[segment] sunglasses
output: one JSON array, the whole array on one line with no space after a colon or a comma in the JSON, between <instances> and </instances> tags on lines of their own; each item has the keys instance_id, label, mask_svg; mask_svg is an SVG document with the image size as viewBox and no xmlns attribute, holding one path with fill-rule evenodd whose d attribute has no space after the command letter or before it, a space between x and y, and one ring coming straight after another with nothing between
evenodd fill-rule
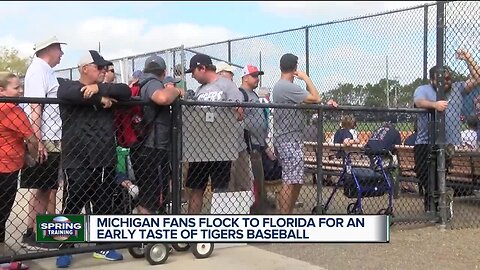
<instances>
[{"instance_id":1,"label":"sunglasses","mask_svg":"<svg viewBox=\"0 0 480 270\"><path fill-rule=\"evenodd\" d=\"M100 70L100 71L105 69L107 67L103 66L99 66L94 64L90 64L88 65L94 66L98 69L96 70Z\"/></svg>"}]
</instances>

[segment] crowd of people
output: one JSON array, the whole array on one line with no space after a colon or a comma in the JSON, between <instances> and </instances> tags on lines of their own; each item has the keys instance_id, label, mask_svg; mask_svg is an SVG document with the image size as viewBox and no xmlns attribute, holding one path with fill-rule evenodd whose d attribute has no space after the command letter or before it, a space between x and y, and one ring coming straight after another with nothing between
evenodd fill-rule
<instances>
[{"instance_id":1,"label":"crowd of people","mask_svg":"<svg viewBox=\"0 0 480 270\"><path fill-rule=\"evenodd\" d=\"M94 214L114 214L116 210L111 198L119 186L127 190L134 201L136 210L143 214L165 213L164 207L171 179L172 121L172 106L181 98L213 102L261 102L257 90L260 78L265 72L250 64L243 66L239 87L233 82L235 67L225 63L214 64L208 55L198 53L192 57L185 71L182 65L176 66L173 76L168 76L166 62L161 56L153 55L145 59L144 68L133 73L129 84L116 83L114 63L106 60L95 50L85 51L78 62L80 77L77 81L56 77L53 68L59 64L63 55L62 46L67 44L54 37L35 44L35 56L27 71L23 88L17 76L8 72L0 72L0 97L19 97L58 98L61 104L30 104L0 103L0 182L4 188L0 193L0 247L5 248L5 225L11 212L17 190L17 178L20 177L20 186L30 190L27 227L21 240L25 247L72 249L72 244L37 243L35 219L37 214L55 213L58 184L63 184L62 214L79 214L87 207ZM254 190L255 198L251 212L258 210L258 174L252 168L251 156L256 153L260 154L266 179L281 179L283 184L278 196L278 209L280 214L291 214L304 182L304 151L305 131L311 116L301 110L277 108L272 112L265 108L239 107L191 106L183 110L183 162L189 164L185 185L190 191L188 202L188 214L201 214L204 194L210 179L212 191ZM467 118L468 129L463 132L460 125L461 97L480 83L478 66L468 52L459 49L456 56L467 63L471 74L466 82L451 82L451 73L447 67L441 69L445 77L446 100L437 101L436 94L438 67L430 69L430 83L417 88L413 97L416 107L446 112L446 140L450 144L477 149L477 118ZM323 101L312 79L304 72L298 69L298 56L288 53L279 58L278 80L272 89L270 102L292 105L322 103L334 107L339 105L333 100ZM420 114L415 125L415 132L404 143L414 145L416 173L424 190L428 190L426 159L431 147L429 142L428 115ZM365 146L372 148L387 149L402 143L394 116L373 132ZM345 116L330 142L348 145L359 143L355 117ZM96 258L115 261L124 259L117 250L99 250L92 255ZM186 91L185 81L180 78L183 73L189 74L201 85L195 90ZM57 267L64 268L71 266L73 255L62 255L57 258ZM116 104L138 98L147 105L124 108ZM299 86L294 80L304 81L306 89ZM274 137L272 143L267 142L269 131ZM273 127L269 120L273 115Z\"/></svg>"}]
</instances>

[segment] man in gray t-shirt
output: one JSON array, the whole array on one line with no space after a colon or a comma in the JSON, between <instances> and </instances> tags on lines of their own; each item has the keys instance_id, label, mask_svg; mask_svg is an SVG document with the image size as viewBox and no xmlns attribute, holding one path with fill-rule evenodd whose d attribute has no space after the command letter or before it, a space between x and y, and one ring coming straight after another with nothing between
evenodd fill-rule
<instances>
[{"instance_id":1,"label":"man in gray t-shirt","mask_svg":"<svg viewBox=\"0 0 480 270\"><path fill-rule=\"evenodd\" d=\"M456 82L452 83L452 75L448 67L444 67L445 71L444 75L445 81L445 100L437 100L437 85L436 78L438 71L437 66L432 67L429 71L430 84L422 85L415 90L413 100L417 108L432 109L445 113L445 135L446 143L452 145L460 145L461 141L460 133L461 129L460 117L462 106L463 96L471 92L480 82L480 68L474 60L470 53L464 50L457 50L456 55L457 59L465 61L467 65L471 75L467 81L463 82ZM424 196L424 205L425 211L435 211L435 206L429 203L431 197L430 186L434 183L429 183L428 178L429 171L428 157L431 150L428 117L427 113L423 113L418 116L417 123L417 137L415 142L414 151L415 168L417 177L419 181L419 190Z\"/></svg>"},{"instance_id":2,"label":"man in gray t-shirt","mask_svg":"<svg viewBox=\"0 0 480 270\"><path fill-rule=\"evenodd\" d=\"M304 169L303 138L303 131L308 120L304 110L281 109L276 108L273 113L274 145L277 149L282 166L282 171L283 187L279 196L279 206L281 214L291 214L303 183ZM280 61L281 77L274 87L272 94L273 102L287 104L314 103L319 103L321 99L317 90L312 81L306 73L297 70L298 62L298 57L292 54L287 53L281 57ZM295 77L306 82L307 92L297 85L293 83ZM328 101L331 105L336 106L333 101Z\"/></svg>"},{"instance_id":3,"label":"man in gray t-shirt","mask_svg":"<svg viewBox=\"0 0 480 270\"><path fill-rule=\"evenodd\" d=\"M166 79L166 64L163 58L156 55L147 58L145 62L144 75L139 79L140 89L140 95L143 100L151 103L143 108L144 123L142 126L145 130L146 134L136 145L132 146L131 157L132 165L139 188L139 211L143 214L148 214L157 212L161 210L160 201L167 191L170 169L170 164L168 152L170 145L170 127L171 117L170 106L176 99L184 94L183 90L174 86L179 81L170 77Z\"/></svg>"},{"instance_id":4,"label":"man in gray t-shirt","mask_svg":"<svg viewBox=\"0 0 480 270\"><path fill-rule=\"evenodd\" d=\"M212 178L212 189L226 189L230 180L231 161L237 159L239 152L246 148L243 139L243 121L244 116L242 108L197 106L184 108L183 145L184 161L190 162L186 186L192 189L189 200L188 214L199 214L201 211L204 191L208 183L208 177ZM190 67L185 73L192 73L192 77L202 85L197 89L194 99L200 101L240 102L243 98L241 93L233 82L215 74L216 68L208 55L198 54L191 58Z\"/></svg>"}]
</instances>

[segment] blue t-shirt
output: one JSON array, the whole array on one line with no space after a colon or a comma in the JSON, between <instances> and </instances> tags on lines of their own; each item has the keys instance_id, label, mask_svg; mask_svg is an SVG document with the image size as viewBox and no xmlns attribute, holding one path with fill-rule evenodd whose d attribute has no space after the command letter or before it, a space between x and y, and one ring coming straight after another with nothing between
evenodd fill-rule
<instances>
[{"instance_id":1,"label":"blue t-shirt","mask_svg":"<svg viewBox=\"0 0 480 270\"><path fill-rule=\"evenodd\" d=\"M350 129L346 129L342 128L342 129L337 130L335 134L334 135L334 141L332 141L336 144L341 144L343 143L345 139L353 139L353 136L349 130Z\"/></svg>"},{"instance_id":2,"label":"blue t-shirt","mask_svg":"<svg viewBox=\"0 0 480 270\"><path fill-rule=\"evenodd\" d=\"M459 145L461 144L461 130L460 115L461 117L463 95L465 88L465 82L456 82L452 83L451 90L445 94L446 99L448 102L448 106L445 112L445 123L446 141L448 144ZM429 144L428 115L427 113L422 113L418 115L417 124L417 136L415 144ZM425 99L429 101L437 101L437 93L433 87L429 84L425 85L422 85L417 88L414 93L414 102L421 99Z\"/></svg>"},{"instance_id":3,"label":"blue t-shirt","mask_svg":"<svg viewBox=\"0 0 480 270\"><path fill-rule=\"evenodd\" d=\"M372 136L368 141L365 147L375 150L380 150L384 149L389 150L393 150L394 146L401 144L401 136L399 132L394 127L390 126L382 126L374 132Z\"/></svg>"}]
</instances>

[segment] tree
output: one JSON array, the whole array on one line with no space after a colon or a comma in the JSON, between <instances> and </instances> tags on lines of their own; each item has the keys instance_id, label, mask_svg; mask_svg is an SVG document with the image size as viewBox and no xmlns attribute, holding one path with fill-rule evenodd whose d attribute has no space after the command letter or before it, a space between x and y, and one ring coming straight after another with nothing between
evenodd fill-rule
<instances>
[{"instance_id":1,"label":"tree","mask_svg":"<svg viewBox=\"0 0 480 270\"><path fill-rule=\"evenodd\" d=\"M17 49L13 48L0 47L0 71L8 71L13 73L21 77L25 76L27 69L33 58L34 57L30 57L24 58L20 57Z\"/></svg>"}]
</instances>

